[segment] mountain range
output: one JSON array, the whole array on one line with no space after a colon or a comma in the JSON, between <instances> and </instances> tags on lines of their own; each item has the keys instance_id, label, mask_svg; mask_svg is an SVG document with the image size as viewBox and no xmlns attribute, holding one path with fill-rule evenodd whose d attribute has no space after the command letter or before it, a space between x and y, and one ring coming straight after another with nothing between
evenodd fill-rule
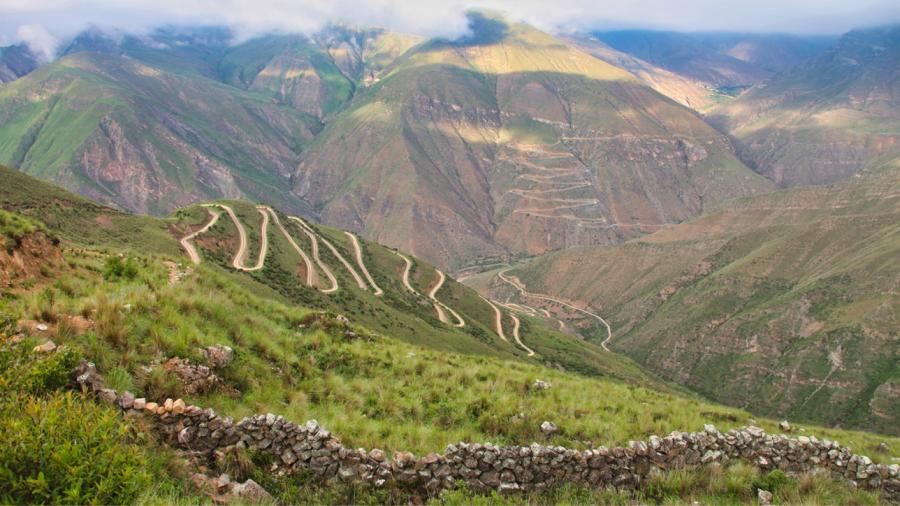
<instances>
[{"instance_id":1,"label":"mountain range","mask_svg":"<svg viewBox=\"0 0 900 506\"><path fill-rule=\"evenodd\" d=\"M300 305L348 316L368 329L417 346L599 377L674 395L698 395L768 417L779 416L898 435L897 300L898 217L900 27L861 28L839 36L622 31L552 34L491 12L472 11L467 35L452 40L335 24L313 34L272 33L239 40L228 27L159 28L144 35L89 29L62 43L54 60L45 62L24 45L0 48L0 165L2 208L52 229L69 247L111 252L143 247L164 262L192 252L232 287L287 306ZM345 266L357 256L372 269L368 281ZM260 269L251 268L251 251L262 251ZM320 248L322 264L308 255Z\"/></svg>"}]
</instances>

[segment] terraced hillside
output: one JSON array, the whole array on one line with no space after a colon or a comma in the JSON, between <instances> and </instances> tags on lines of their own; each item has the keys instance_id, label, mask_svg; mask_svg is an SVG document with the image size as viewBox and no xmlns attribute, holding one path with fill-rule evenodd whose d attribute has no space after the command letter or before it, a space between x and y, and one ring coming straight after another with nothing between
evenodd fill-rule
<instances>
[{"instance_id":1,"label":"terraced hillside","mask_svg":"<svg viewBox=\"0 0 900 506\"><path fill-rule=\"evenodd\" d=\"M898 89L900 62L900 26L857 30L845 34L835 46L818 57L795 67L748 91L738 99L712 112L710 118L737 139L740 155L759 172L781 186L830 183L884 163L900 155L900 105Z\"/></svg>"},{"instance_id":2,"label":"terraced hillside","mask_svg":"<svg viewBox=\"0 0 900 506\"><path fill-rule=\"evenodd\" d=\"M614 243L682 221L725 199L769 190L772 186L737 160L727 139L704 123L695 113L655 92L625 71L597 59L529 26L509 23L487 15L472 14L473 38L455 42L433 41L414 47L389 66L377 83L357 94L349 108L333 118L306 152L293 181L295 193L321 210L322 221L359 232L365 237L412 252L448 270L519 254L536 254L573 245Z\"/></svg>"},{"instance_id":3,"label":"terraced hillside","mask_svg":"<svg viewBox=\"0 0 900 506\"><path fill-rule=\"evenodd\" d=\"M543 256L508 271L494 272L466 281L498 298L507 297L552 313L597 342L608 339L607 329L586 310L606 320L611 327L610 347L629 356L664 377L688 386L711 398L773 416L785 416L841 426L861 427L896 434L900 417L898 397L898 307L897 286L900 251L900 172L896 161L871 174L832 186L802 188L736 201L721 210L625 244L603 248L576 248ZM548 294L559 301L521 294L522 286L530 293Z\"/></svg>"}]
</instances>

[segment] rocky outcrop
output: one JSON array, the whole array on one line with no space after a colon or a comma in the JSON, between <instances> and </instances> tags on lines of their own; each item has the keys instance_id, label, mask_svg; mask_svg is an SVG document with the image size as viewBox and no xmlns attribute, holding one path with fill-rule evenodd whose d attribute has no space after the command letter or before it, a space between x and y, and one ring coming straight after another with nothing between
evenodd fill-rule
<instances>
[{"instance_id":1,"label":"rocky outcrop","mask_svg":"<svg viewBox=\"0 0 900 506\"><path fill-rule=\"evenodd\" d=\"M623 490L638 488L653 475L675 469L708 465L739 459L752 463L763 470L780 469L789 473L823 472L866 489L881 490L890 498L900 498L900 466L877 464L834 441L802 436L795 438L767 434L760 428L751 426L722 433L709 424L699 433L674 432L664 437L651 436L648 441L632 441L624 447L578 450L534 444L526 446L499 446L488 443L461 443L448 446L443 454L430 453L420 458L408 452L395 452L391 460L384 451L349 448L313 419L300 426L274 414L258 415L237 421L179 400L168 399L161 405L106 389L93 364L84 362L75 370L76 384L134 416L144 417L168 442L183 448L207 454L233 447L255 449L275 457L274 472L311 472L327 480L354 482L373 487L382 487L392 482L432 496L461 482L473 490L530 491L570 484L599 488L612 487Z\"/></svg>"}]
</instances>

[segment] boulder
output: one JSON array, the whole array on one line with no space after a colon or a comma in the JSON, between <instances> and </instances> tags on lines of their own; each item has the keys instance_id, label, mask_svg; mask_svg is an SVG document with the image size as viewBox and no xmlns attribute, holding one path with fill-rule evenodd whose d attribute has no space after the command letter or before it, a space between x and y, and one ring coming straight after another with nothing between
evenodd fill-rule
<instances>
[{"instance_id":1,"label":"boulder","mask_svg":"<svg viewBox=\"0 0 900 506\"><path fill-rule=\"evenodd\" d=\"M215 345L204 348L203 353L207 365L212 368L218 368L220 369L228 366L233 361L234 352L231 347L224 345Z\"/></svg>"},{"instance_id":2,"label":"boulder","mask_svg":"<svg viewBox=\"0 0 900 506\"><path fill-rule=\"evenodd\" d=\"M33 347L33 352L40 353L51 353L57 349L57 345L51 340L47 340L44 344Z\"/></svg>"},{"instance_id":3,"label":"boulder","mask_svg":"<svg viewBox=\"0 0 900 506\"><path fill-rule=\"evenodd\" d=\"M532 384L532 388L536 390L547 390L551 388L552 384L539 379L536 379Z\"/></svg>"},{"instance_id":4,"label":"boulder","mask_svg":"<svg viewBox=\"0 0 900 506\"><path fill-rule=\"evenodd\" d=\"M784 432L790 432L792 431L792 427L790 423L786 420L784 420L779 423L779 429Z\"/></svg>"},{"instance_id":5,"label":"boulder","mask_svg":"<svg viewBox=\"0 0 900 506\"><path fill-rule=\"evenodd\" d=\"M557 425L549 421L545 421L540 424L540 429L542 433L549 436L559 431L559 429Z\"/></svg>"},{"instance_id":6,"label":"boulder","mask_svg":"<svg viewBox=\"0 0 900 506\"><path fill-rule=\"evenodd\" d=\"M773 495L771 492L762 489L758 489L758 503L761 505L772 505Z\"/></svg>"}]
</instances>

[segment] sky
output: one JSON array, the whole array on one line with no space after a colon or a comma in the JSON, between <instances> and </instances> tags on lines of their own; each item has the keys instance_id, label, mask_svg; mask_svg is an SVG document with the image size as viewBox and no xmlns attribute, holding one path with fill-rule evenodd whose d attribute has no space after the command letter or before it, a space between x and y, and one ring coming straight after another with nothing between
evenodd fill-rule
<instances>
[{"instance_id":1,"label":"sky","mask_svg":"<svg viewBox=\"0 0 900 506\"><path fill-rule=\"evenodd\" d=\"M544 30L569 30L642 28L688 31L726 31L779 32L803 34L839 34L853 28L900 22L900 0L467 0L93 0L0 0L0 46L22 41L49 58L60 41L90 26L139 33L161 25L229 25L243 38L270 31L310 33L330 22L380 26L394 30L430 36L452 37L464 34L466 29L465 10L472 8L486 8L503 12L512 19L528 22Z\"/></svg>"}]
</instances>

